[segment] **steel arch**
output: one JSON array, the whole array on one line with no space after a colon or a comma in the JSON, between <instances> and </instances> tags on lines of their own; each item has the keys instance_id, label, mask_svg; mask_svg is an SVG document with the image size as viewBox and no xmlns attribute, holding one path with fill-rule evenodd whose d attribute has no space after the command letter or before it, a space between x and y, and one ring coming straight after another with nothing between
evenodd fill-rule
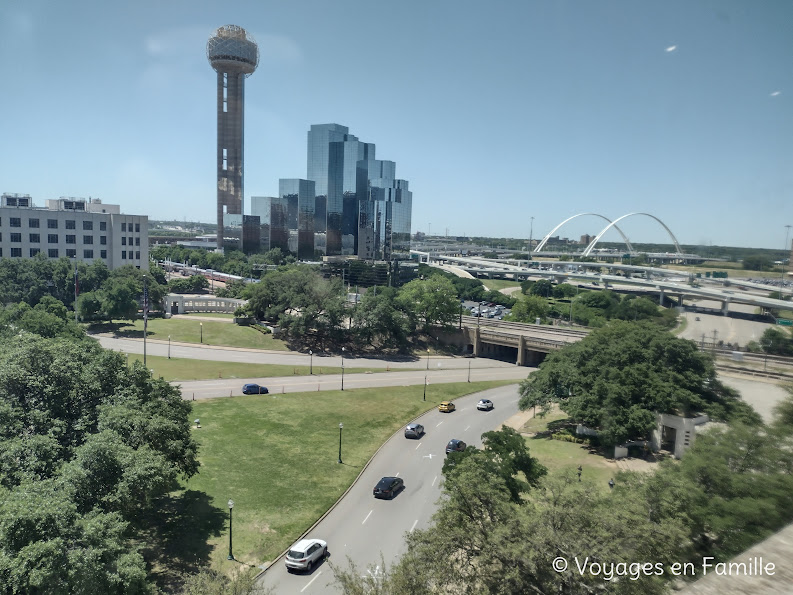
<instances>
[{"instance_id":1,"label":"steel arch","mask_svg":"<svg viewBox=\"0 0 793 595\"><path fill-rule=\"evenodd\" d=\"M634 212L636 213L629 213L618 218L612 222L598 234L595 238L587 247L582 254L582 256L589 256L593 248L602 237L612 226L618 229L616 225L621 220L631 216L638 215L647 216L657 221L668 233L674 244L678 254L681 254L681 250L679 244L671 230L659 219L653 215L646 213ZM620 234L625 238L624 234L620 230ZM629 244L629 251L633 251Z\"/></svg>"},{"instance_id":2,"label":"steel arch","mask_svg":"<svg viewBox=\"0 0 793 595\"><path fill-rule=\"evenodd\" d=\"M627 237L620 228L613 224L611 220L604 216L596 213L579 213L563 221L547 234L533 251L534 252L539 253L553 234L564 225L571 220L581 216L596 216L601 218L610 223L610 226L614 225L615 229L619 232L631 253L633 250L632 245Z\"/></svg>"}]
</instances>

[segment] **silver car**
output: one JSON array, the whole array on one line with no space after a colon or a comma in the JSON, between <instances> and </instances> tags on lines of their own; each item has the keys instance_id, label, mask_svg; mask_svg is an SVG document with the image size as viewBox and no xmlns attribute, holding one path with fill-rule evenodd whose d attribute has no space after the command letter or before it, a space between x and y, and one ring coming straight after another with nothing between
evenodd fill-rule
<instances>
[{"instance_id":1,"label":"silver car","mask_svg":"<svg viewBox=\"0 0 793 595\"><path fill-rule=\"evenodd\" d=\"M310 572L313 568L315 564L323 559L327 556L327 542L317 539L303 539L292 546L285 556L285 563L288 571L297 570L303 570Z\"/></svg>"},{"instance_id":2,"label":"silver car","mask_svg":"<svg viewBox=\"0 0 793 595\"><path fill-rule=\"evenodd\" d=\"M420 438L424 433L424 428L421 424L415 423L411 423L406 426L404 433L406 438Z\"/></svg>"}]
</instances>

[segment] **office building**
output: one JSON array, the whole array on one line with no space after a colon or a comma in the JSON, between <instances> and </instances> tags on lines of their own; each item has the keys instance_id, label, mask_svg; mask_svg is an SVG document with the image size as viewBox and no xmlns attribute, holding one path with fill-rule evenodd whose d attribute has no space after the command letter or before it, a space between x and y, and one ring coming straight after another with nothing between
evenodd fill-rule
<instances>
[{"instance_id":1,"label":"office building","mask_svg":"<svg viewBox=\"0 0 793 595\"><path fill-rule=\"evenodd\" d=\"M15 258L29 258L41 254L49 258L57 259L62 257L73 258L90 264L96 260L103 260L110 270L129 264L148 271L149 256L147 216L121 214L119 205L109 205L97 200L65 197L46 201L47 208L35 207L29 195L3 194L0 198L0 257Z\"/></svg>"},{"instance_id":2,"label":"office building","mask_svg":"<svg viewBox=\"0 0 793 595\"><path fill-rule=\"evenodd\" d=\"M296 249L292 250L300 260L313 260L315 248L314 236L315 210L315 183L309 180L299 179L280 179L279 184L279 197L287 202L289 218L288 228L296 232ZM294 210L294 219L292 214Z\"/></svg>"},{"instance_id":3,"label":"office building","mask_svg":"<svg viewBox=\"0 0 793 595\"><path fill-rule=\"evenodd\" d=\"M225 216L232 215L239 216L239 226L241 230L244 204L244 91L245 79L257 69L259 59L258 46L242 27L227 25L218 29L208 41L206 51L208 59L217 76L217 249L223 249L225 240L225 226L227 221L236 223L238 218ZM235 233L228 240L234 248L241 248L242 234Z\"/></svg>"},{"instance_id":4,"label":"office building","mask_svg":"<svg viewBox=\"0 0 793 595\"><path fill-rule=\"evenodd\" d=\"M261 239L260 250L265 251L278 247L285 252L289 250L289 209L288 200L280 197L259 197L253 196L251 200L251 214L260 218Z\"/></svg>"}]
</instances>

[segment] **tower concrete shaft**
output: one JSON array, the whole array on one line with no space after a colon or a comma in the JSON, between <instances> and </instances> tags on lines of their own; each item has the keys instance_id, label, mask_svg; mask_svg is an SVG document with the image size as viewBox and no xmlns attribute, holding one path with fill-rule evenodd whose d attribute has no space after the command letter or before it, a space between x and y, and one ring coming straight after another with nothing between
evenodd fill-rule
<instances>
[{"instance_id":1,"label":"tower concrete shaft","mask_svg":"<svg viewBox=\"0 0 793 595\"><path fill-rule=\"evenodd\" d=\"M218 29L207 43L207 57L217 74L217 247L222 250L225 236L224 215L238 215L241 226L244 203L244 100L245 78L254 72L258 64L258 46L242 27L227 25Z\"/></svg>"}]
</instances>

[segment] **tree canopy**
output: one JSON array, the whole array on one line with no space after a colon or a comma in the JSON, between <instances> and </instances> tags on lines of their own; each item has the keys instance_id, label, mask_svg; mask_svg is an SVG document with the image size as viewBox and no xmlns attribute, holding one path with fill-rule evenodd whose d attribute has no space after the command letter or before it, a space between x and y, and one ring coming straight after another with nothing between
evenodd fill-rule
<instances>
[{"instance_id":1,"label":"tree canopy","mask_svg":"<svg viewBox=\"0 0 793 595\"><path fill-rule=\"evenodd\" d=\"M525 409L535 406L547 407L556 402L574 421L598 430L601 442L606 445L614 445L630 439L645 438L654 426L656 413L676 413L684 416L702 412L717 420L741 418L754 423L759 421L757 414L730 389L718 381L713 363L709 356L699 352L693 342L678 338L652 324L615 321L605 327L593 332L582 340L548 356L536 372L520 384L520 408Z\"/></svg>"}]
</instances>

